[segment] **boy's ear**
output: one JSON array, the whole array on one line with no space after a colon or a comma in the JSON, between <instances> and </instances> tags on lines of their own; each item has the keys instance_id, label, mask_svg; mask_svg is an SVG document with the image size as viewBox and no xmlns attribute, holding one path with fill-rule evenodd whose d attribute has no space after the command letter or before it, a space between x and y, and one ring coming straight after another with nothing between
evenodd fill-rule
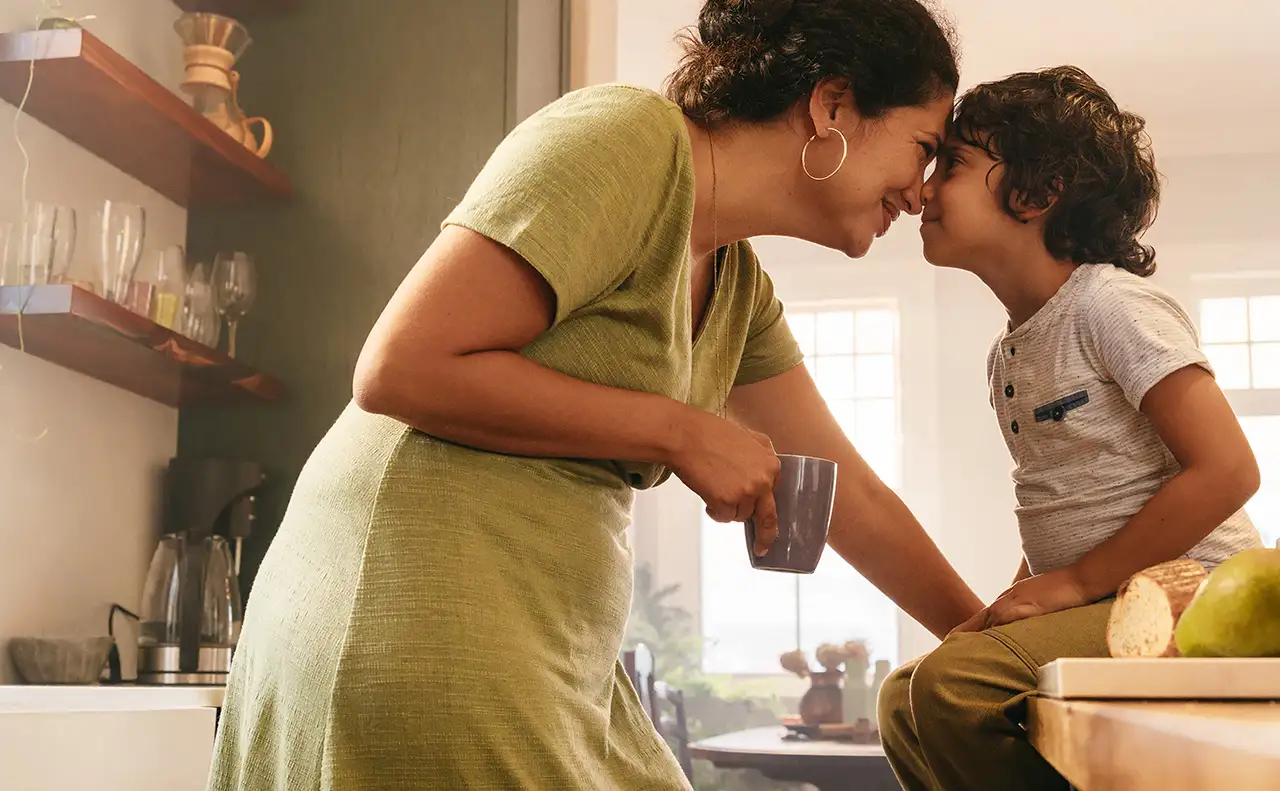
<instances>
[{"instance_id":1,"label":"boy's ear","mask_svg":"<svg viewBox=\"0 0 1280 791\"><path fill-rule=\"evenodd\" d=\"M1064 187L1061 177L1054 177L1050 190L1046 194L1039 196L1033 196L1029 193L1024 191L1014 191L1010 196L1010 203L1015 217L1024 224L1028 223L1047 214L1057 203L1062 193Z\"/></svg>"}]
</instances>

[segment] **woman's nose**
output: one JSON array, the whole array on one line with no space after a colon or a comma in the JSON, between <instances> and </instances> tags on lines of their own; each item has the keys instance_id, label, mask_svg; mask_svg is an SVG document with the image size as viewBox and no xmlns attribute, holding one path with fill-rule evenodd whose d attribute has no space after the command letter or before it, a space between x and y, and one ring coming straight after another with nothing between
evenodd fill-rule
<instances>
[{"instance_id":1,"label":"woman's nose","mask_svg":"<svg viewBox=\"0 0 1280 791\"><path fill-rule=\"evenodd\" d=\"M925 185L923 170L917 176L915 183L907 190L902 193L902 197L905 204L904 211L908 214L913 215L917 215L921 213L925 199L923 195L923 190Z\"/></svg>"}]
</instances>

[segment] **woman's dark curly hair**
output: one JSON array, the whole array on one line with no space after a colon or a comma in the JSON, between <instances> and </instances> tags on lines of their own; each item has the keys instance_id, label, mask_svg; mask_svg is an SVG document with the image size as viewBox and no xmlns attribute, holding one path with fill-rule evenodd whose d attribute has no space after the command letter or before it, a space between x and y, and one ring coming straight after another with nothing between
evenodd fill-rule
<instances>
[{"instance_id":1,"label":"woman's dark curly hair","mask_svg":"<svg viewBox=\"0 0 1280 791\"><path fill-rule=\"evenodd\" d=\"M1029 208L1044 208L1056 197L1045 226L1045 246L1056 257L1079 263L1109 263L1145 278L1156 271L1155 250L1138 241L1155 220L1159 204L1160 180L1143 117L1121 110L1106 90L1080 68L1061 66L1033 72L1020 73L971 88L957 104L953 134L1006 165L999 195L1006 211L1016 218L1015 199Z\"/></svg>"},{"instance_id":2,"label":"woman's dark curly hair","mask_svg":"<svg viewBox=\"0 0 1280 791\"><path fill-rule=\"evenodd\" d=\"M829 78L847 79L856 107L862 116L874 118L893 108L920 105L955 92L959 83L956 51L951 28L919 0L705 0L696 29L683 34L684 59L667 81L667 94L695 122L705 126L772 120L809 96L819 81Z\"/></svg>"}]
</instances>

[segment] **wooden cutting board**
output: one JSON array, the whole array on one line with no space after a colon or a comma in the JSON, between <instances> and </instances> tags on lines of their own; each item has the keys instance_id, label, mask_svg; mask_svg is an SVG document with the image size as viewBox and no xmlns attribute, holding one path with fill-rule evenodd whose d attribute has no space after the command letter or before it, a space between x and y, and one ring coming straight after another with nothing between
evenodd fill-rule
<instances>
[{"instance_id":1,"label":"wooden cutting board","mask_svg":"<svg viewBox=\"0 0 1280 791\"><path fill-rule=\"evenodd\" d=\"M1088 658L1065 658L1050 663L1039 669L1039 691L1044 696L1061 699L1134 700L1280 700L1280 658L1244 659L1156 658L1148 659Z\"/></svg>"}]
</instances>

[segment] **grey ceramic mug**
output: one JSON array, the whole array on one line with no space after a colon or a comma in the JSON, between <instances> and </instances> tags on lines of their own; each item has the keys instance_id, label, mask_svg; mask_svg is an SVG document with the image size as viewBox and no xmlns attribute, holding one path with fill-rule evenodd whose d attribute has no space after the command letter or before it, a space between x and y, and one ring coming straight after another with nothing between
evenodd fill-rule
<instances>
[{"instance_id":1,"label":"grey ceramic mug","mask_svg":"<svg viewBox=\"0 0 1280 791\"><path fill-rule=\"evenodd\" d=\"M774 493L778 517L778 537L765 555L757 556L754 551L755 524L749 519L745 525L746 546L753 568L792 573L814 573L826 545L836 489L837 465L834 461L814 457L779 454L781 469Z\"/></svg>"}]
</instances>

